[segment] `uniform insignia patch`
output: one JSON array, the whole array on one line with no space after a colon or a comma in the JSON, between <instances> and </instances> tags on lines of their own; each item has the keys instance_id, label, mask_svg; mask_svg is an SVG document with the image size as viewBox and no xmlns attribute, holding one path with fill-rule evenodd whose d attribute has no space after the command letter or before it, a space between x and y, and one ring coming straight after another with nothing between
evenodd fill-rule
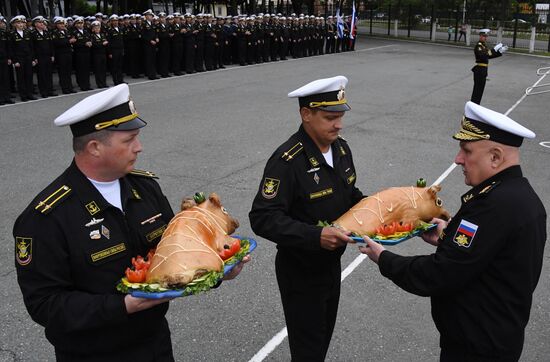
<instances>
[{"instance_id":1,"label":"uniform insignia patch","mask_svg":"<svg viewBox=\"0 0 550 362\"><path fill-rule=\"evenodd\" d=\"M102 218L103 219L98 219L92 218L91 221L85 224L86 227L90 227L92 226L100 223L103 222L104 219Z\"/></svg>"},{"instance_id":2,"label":"uniform insignia patch","mask_svg":"<svg viewBox=\"0 0 550 362\"><path fill-rule=\"evenodd\" d=\"M317 173L315 173L313 178L317 185L318 183L319 185L320 178Z\"/></svg>"},{"instance_id":3,"label":"uniform insignia patch","mask_svg":"<svg viewBox=\"0 0 550 362\"><path fill-rule=\"evenodd\" d=\"M315 167L313 168L312 168L306 171L308 173L310 173L315 172L320 170L320 169L319 167Z\"/></svg>"},{"instance_id":4,"label":"uniform insignia patch","mask_svg":"<svg viewBox=\"0 0 550 362\"><path fill-rule=\"evenodd\" d=\"M348 184L352 184L355 181L356 177L355 173L352 174L352 175L347 178L347 182Z\"/></svg>"},{"instance_id":5,"label":"uniform insignia patch","mask_svg":"<svg viewBox=\"0 0 550 362\"><path fill-rule=\"evenodd\" d=\"M137 191L138 190L132 189L132 193L135 199L141 199L141 197Z\"/></svg>"},{"instance_id":6,"label":"uniform insignia patch","mask_svg":"<svg viewBox=\"0 0 550 362\"><path fill-rule=\"evenodd\" d=\"M101 227L101 233L105 238L110 239L110 230L106 227L103 225Z\"/></svg>"},{"instance_id":7,"label":"uniform insignia patch","mask_svg":"<svg viewBox=\"0 0 550 362\"><path fill-rule=\"evenodd\" d=\"M462 219L458 228L452 240L458 245L465 248L469 248L471 245L478 228L478 225L472 223Z\"/></svg>"},{"instance_id":8,"label":"uniform insignia patch","mask_svg":"<svg viewBox=\"0 0 550 362\"><path fill-rule=\"evenodd\" d=\"M90 239L95 240L100 239L101 237L99 230L94 230L89 233L90 237Z\"/></svg>"},{"instance_id":9,"label":"uniform insignia patch","mask_svg":"<svg viewBox=\"0 0 550 362\"><path fill-rule=\"evenodd\" d=\"M469 194L463 197L464 204L465 203L469 201L473 198L473 195L471 194Z\"/></svg>"},{"instance_id":10,"label":"uniform insignia patch","mask_svg":"<svg viewBox=\"0 0 550 362\"><path fill-rule=\"evenodd\" d=\"M100 209L95 202L96 201L91 201L90 203L86 204L86 208L90 214L90 215L94 215L100 211Z\"/></svg>"},{"instance_id":11,"label":"uniform insignia patch","mask_svg":"<svg viewBox=\"0 0 550 362\"><path fill-rule=\"evenodd\" d=\"M318 192L312 193L311 192L309 196L310 200L312 200L326 196L330 195L333 193L333 189L331 188L327 188L329 189L322 190Z\"/></svg>"},{"instance_id":12,"label":"uniform insignia patch","mask_svg":"<svg viewBox=\"0 0 550 362\"><path fill-rule=\"evenodd\" d=\"M277 194L280 183L280 180L272 178L265 178L264 183L262 189L262 196L267 199L271 199L275 197Z\"/></svg>"},{"instance_id":13,"label":"uniform insignia patch","mask_svg":"<svg viewBox=\"0 0 550 362\"><path fill-rule=\"evenodd\" d=\"M16 259L19 265L23 266L27 265L31 262L32 258L32 238L24 237L16 237L16 245L15 249L16 253Z\"/></svg>"},{"instance_id":14,"label":"uniform insignia patch","mask_svg":"<svg viewBox=\"0 0 550 362\"><path fill-rule=\"evenodd\" d=\"M309 160L312 167L316 167L320 164L319 163L316 159L315 157L310 157Z\"/></svg>"},{"instance_id":15,"label":"uniform insignia patch","mask_svg":"<svg viewBox=\"0 0 550 362\"><path fill-rule=\"evenodd\" d=\"M146 235L146 238L148 242L152 242L155 239L162 236L167 227L167 225L166 225L161 226L161 227Z\"/></svg>"},{"instance_id":16,"label":"uniform insignia patch","mask_svg":"<svg viewBox=\"0 0 550 362\"><path fill-rule=\"evenodd\" d=\"M111 247L101 251L95 253L90 255L92 262L96 262L102 259L106 258L115 254L117 254L126 250L125 243L121 243L119 244Z\"/></svg>"},{"instance_id":17,"label":"uniform insignia patch","mask_svg":"<svg viewBox=\"0 0 550 362\"><path fill-rule=\"evenodd\" d=\"M340 153L342 156L346 155L345 148L344 150L343 146L340 146Z\"/></svg>"}]
</instances>

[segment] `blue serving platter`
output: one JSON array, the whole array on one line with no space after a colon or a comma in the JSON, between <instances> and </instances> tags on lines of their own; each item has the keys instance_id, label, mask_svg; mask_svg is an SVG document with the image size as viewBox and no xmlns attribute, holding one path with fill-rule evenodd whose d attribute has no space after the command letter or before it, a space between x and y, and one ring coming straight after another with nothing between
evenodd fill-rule
<instances>
[{"instance_id":1,"label":"blue serving platter","mask_svg":"<svg viewBox=\"0 0 550 362\"><path fill-rule=\"evenodd\" d=\"M414 237L419 235L427 231L431 230L437 226L437 224L432 224L425 230L418 230L408 235L398 239L383 239L371 238L371 241L372 240L383 245L395 245ZM364 239L361 237L352 236L351 238L358 243L365 243Z\"/></svg>"},{"instance_id":2,"label":"blue serving platter","mask_svg":"<svg viewBox=\"0 0 550 362\"><path fill-rule=\"evenodd\" d=\"M147 292L138 290L134 290L128 293L135 297L142 298L150 299L173 298L187 296L192 294L186 293L186 289L178 289L174 290L170 290L159 292ZM254 239L246 237L242 237L237 235L231 235L231 237L241 239L245 239L249 240L250 246L248 255L257 247L257 243ZM224 275L227 275L240 261L233 263L229 265L224 265Z\"/></svg>"}]
</instances>

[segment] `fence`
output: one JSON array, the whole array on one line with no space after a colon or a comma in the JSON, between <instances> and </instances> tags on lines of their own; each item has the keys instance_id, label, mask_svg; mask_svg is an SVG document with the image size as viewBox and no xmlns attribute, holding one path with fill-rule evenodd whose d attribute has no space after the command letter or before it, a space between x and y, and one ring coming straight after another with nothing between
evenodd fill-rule
<instances>
[{"instance_id":1,"label":"fence","mask_svg":"<svg viewBox=\"0 0 550 362\"><path fill-rule=\"evenodd\" d=\"M434 6L418 8L411 6L398 7L390 3L387 7L365 6L359 13L359 20L358 24L360 33L403 37L417 39L428 39L432 41L469 44L477 41L478 30L484 28L492 29L488 42L493 43L502 42L511 48L528 50L530 52L550 52L550 24L546 23L550 20L550 11L546 9L533 10L529 13L521 12L519 7L499 16L500 20L495 16L488 15L487 9L470 10L459 7L455 9L438 9Z\"/></svg>"}]
</instances>

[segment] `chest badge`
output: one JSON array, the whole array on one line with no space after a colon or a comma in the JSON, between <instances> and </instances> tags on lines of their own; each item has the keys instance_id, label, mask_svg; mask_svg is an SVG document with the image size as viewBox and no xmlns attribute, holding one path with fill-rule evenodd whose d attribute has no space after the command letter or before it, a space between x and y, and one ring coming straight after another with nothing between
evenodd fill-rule
<instances>
[{"instance_id":1,"label":"chest badge","mask_svg":"<svg viewBox=\"0 0 550 362\"><path fill-rule=\"evenodd\" d=\"M89 235L90 235L90 239L95 240L97 240L101 238L101 234L100 234L99 230L94 230L92 231L91 231Z\"/></svg>"},{"instance_id":2,"label":"chest badge","mask_svg":"<svg viewBox=\"0 0 550 362\"><path fill-rule=\"evenodd\" d=\"M91 215L93 216L94 215L100 211L100 209L95 202L96 201L91 201L90 203L86 204L86 208L90 214Z\"/></svg>"},{"instance_id":3,"label":"chest badge","mask_svg":"<svg viewBox=\"0 0 550 362\"><path fill-rule=\"evenodd\" d=\"M271 199L275 197L277 194L280 183L280 180L272 178L265 178L264 181L262 188L262 196L267 199Z\"/></svg>"},{"instance_id":4,"label":"chest badge","mask_svg":"<svg viewBox=\"0 0 550 362\"><path fill-rule=\"evenodd\" d=\"M319 185L320 178L316 172L315 173L313 178L317 185L318 183Z\"/></svg>"},{"instance_id":5,"label":"chest badge","mask_svg":"<svg viewBox=\"0 0 550 362\"><path fill-rule=\"evenodd\" d=\"M458 245L465 248L469 248L471 245L478 229L478 225L472 223L462 219L458 228L452 240Z\"/></svg>"},{"instance_id":6,"label":"chest badge","mask_svg":"<svg viewBox=\"0 0 550 362\"><path fill-rule=\"evenodd\" d=\"M86 227L90 227L94 225L98 224L104 221L104 218L100 219L98 219L92 218L91 221L85 224Z\"/></svg>"},{"instance_id":7,"label":"chest badge","mask_svg":"<svg viewBox=\"0 0 550 362\"><path fill-rule=\"evenodd\" d=\"M101 233L105 238L110 239L110 230L106 227L103 225L101 227Z\"/></svg>"}]
</instances>

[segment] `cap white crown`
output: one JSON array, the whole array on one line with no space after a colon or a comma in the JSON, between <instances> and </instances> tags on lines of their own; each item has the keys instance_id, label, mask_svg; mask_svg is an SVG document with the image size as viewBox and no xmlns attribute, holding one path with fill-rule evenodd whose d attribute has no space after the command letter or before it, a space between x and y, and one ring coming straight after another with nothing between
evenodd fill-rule
<instances>
[{"instance_id":1,"label":"cap white crown","mask_svg":"<svg viewBox=\"0 0 550 362\"><path fill-rule=\"evenodd\" d=\"M289 98L303 97L315 94L323 93L327 92L336 91L346 87L348 80L345 76L340 75L334 77L316 80L309 83L287 94Z\"/></svg>"},{"instance_id":2,"label":"cap white crown","mask_svg":"<svg viewBox=\"0 0 550 362\"><path fill-rule=\"evenodd\" d=\"M487 124L507 132L522 137L531 139L536 137L535 133L503 114L494 111L479 105L473 102L469 101L465 105L464 115L467 118Z\"/></svg>"},{"instance_id":3,"label":"cap white crown","mask_svg":"<svg viewBox=\"0 0 550 362\"><path fill-rule=\"evenodd\" d=\"M129 92L129 88L127 84L123 83L116 86L90 96L82 100L59 116L54 121L55 126L68 126L87 119L95 115L124 103L128 102L130 96Z\"/></svg>"}]
</instances>

